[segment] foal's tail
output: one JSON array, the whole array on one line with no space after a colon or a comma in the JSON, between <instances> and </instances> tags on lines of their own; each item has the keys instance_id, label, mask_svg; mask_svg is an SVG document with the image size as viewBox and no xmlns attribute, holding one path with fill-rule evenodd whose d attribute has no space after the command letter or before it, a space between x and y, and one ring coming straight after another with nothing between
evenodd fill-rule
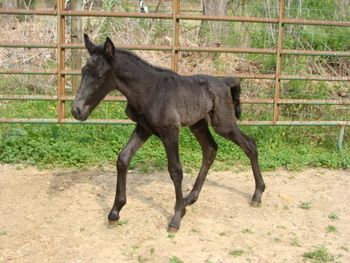
<instances>
[{"instance_id":1,"label":"foal's tail","mask_svg":"<svg viewBox=\"0 0 350 263\"><path fill-rule=\"evenodd\" d=\"M241 109L240 96L241 88L240 83L237 78L231 77L226 77L222 79L230 89L231 93L232 100L234 105L235 116L239 119L240 119L241 113Z\"/></svg>"}]
</instances>

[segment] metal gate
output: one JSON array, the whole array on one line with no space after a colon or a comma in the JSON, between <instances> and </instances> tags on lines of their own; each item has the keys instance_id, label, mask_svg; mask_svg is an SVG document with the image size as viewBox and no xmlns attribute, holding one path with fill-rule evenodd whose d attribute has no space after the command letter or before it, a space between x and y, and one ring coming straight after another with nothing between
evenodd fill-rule
<instances>
[{"instance_id":1,"label":"metal gate","mask_svg":"<svg viewBox=\"0 0 350 263\"><path fill-rule=\"evenodd\" d=\"M137 50L148 50L167 51L171 52L171 67L174 71L178 71L178 53L183 51L200 52L252 53L257 54L276 54L276 66L274 74L236 74L236 77L247 79L266 79L275 81L273 97L264 99L258 98L241 100L243 104L268 104L273 106L273 119L266 121L241 121L240 125L270 125L275 126L279 125L302 126L341 126L343 131L345 126L350 126L350 120L328 121L284 121L279 119L280 106L286 104L331 105L350 105L350 99L346 98L336 99L283 99L280 95L282 80L304 80L339 81L350 82L350 77L333 77L314 75L301 76L297 75L285 75L281 73L282 57L303 55L312 56L327 56L350 57L350 51L332 51L298 50L285 49L283 46L284 24L350 27L350 21L332 21L285 18L285 0L279 0L279 14L277 18L248 17L236 16L210 16L181 14L180 9L180 0L172 0L172 13L166 14L155 13L119 12L74 11L64 10L64 0L57 0L57 6L55 10L0 9L0 15L15 15L56 16L58 21L57 30L57 43L50 44L26 43L7 43L1 40L0 47L11 48L48 48L57 50L57 65L55 70L48 71L36 70L12 70L1 68L0 74L57 75L57 92L56 96L36 95L0 95L0 100L41 100L57 102L57 118L50 119L38 118L0 118L0 123L82 123L71 119L64 118L65 102L73 100L74 97L65 95L65 77L71 75L79 75L81 71L65 69L65 51L69 49L79 49L84 48L83 44L66 43L65 36L65 20L69 17L75 16L96 17L115 17L163 19L172 21L172 43L168 45L134 45L122 46L122 48ZM223 21L254 23L263 23L276 24L278 28L277 44L276 48L245 48L203 47L188 47L179 45L180 20ZM120 124L133 123L129 120L113 119L93 119L83 123L104 124ZM126 101L123 96L106 96L105 101Z\"/></svg>"}]
</instances>

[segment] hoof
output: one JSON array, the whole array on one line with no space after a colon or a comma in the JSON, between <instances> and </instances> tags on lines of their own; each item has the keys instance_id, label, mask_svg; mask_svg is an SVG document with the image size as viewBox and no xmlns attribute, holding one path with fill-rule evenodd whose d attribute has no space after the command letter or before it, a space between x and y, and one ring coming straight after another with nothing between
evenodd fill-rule
<instances>
[{"instance_id":1,"label":"hoof","mask_svg":"<svg viewBox=\"0 0 350 263\"><path fill-rule=\"evenodd\" d=\"M175 227L169 226L168 229L169 234L170 233L174 233L178 232L179 229Z\"/></svg>"},{"instance_id":2,"label":"hoof","mask_svg":"<svg viewBox=\"0 0 350 263\"><path fill-rule=\"evenodd\" d=\"M111 221L118 221L119 219L119 215L116 211L112 210L109 214L108 216L108 220Z\"/></svg>"},{"instance_id":3,"label":"hoof","mask_svg":"<svg viewBox=\"0 0 350 263\"><path fill-rule=\"evenodd\" d=\"M256 208L261 207L261 202L257 201L253 201L253 199L250 203L250 206Z\"/></svg>"}]
</instances>

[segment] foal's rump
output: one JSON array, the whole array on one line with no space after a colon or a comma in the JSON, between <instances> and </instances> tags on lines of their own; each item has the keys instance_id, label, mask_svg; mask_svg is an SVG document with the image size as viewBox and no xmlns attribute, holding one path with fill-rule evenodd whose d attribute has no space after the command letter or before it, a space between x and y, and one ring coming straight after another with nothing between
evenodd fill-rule
<instances>
[{"instance_id":1,"label":"foal's rump","mask_svg":"<svg viewBox=\"0 0 350 263\"><path fill-rule=\"evenodd\" d=\"M232 106L228 105L233 103L234 109L230 112L234 113L236 118L239 119L241 114L240 94L241 90L240 83L238 79L234 77L230 77L218 78L212 76L206 75L195 75L192 77L202 79L202 81L206 80L208 84L209 91L214 102L214 107L221 105L226 105L226 109L231 109Z\"/></svg>"},{"instance_id":2,"label":"foal's rump","mask_svg":"<svg viewBox=\"0 0 350 263\"><path fill-rule=\"evenodd\" d=\"M215 130L219 130L224 129L230 130L236 121L240 116L241 111L240 104L240 85L239 81L235 78L231 77L221 78L221 79L214 77L206 75L197 75L193 77L200 78L207 81L207 88L213 103L212 109L208 115L211 124Z\"/></svg>"},{"instance_id":3,"label":"foal's rump","mask_svg":"<svg viewBox=\"0 0 350 263\"><path fill-rule=\"evenodd\" d=\"M221 78L221 79L212 76L204 75L193 75L193 76L176 79L176 93L177 101L176 105L181 119L181 125L186 126L194 124L199 120L208 116L215 122L218 116L213 116L219 114L223 118L232 120L235 116L238 120L241 114L240 99L240 83L236 78L232 77Z\"/></svg>"}]
</instances>

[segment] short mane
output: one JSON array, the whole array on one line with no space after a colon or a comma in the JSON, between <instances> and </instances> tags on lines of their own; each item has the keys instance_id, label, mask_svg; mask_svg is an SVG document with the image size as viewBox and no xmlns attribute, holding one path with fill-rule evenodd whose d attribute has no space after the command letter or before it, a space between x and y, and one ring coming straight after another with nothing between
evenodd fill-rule
<instances>
[{"instance_id":1,"label":"short mane","mask_svg":"<svg viewBox=\"0 0 350 263\"><path fill-rule=\"evenodd\" d=\"M116 48L116 52L118 52L126 55L132 58L137 63L139 63L145 66L154 71L159 72L164 72L174 74L178 75L177 74L177 73L169 69L152 65L135 54L126 49Z\"/></svg>"}]
</instances>

